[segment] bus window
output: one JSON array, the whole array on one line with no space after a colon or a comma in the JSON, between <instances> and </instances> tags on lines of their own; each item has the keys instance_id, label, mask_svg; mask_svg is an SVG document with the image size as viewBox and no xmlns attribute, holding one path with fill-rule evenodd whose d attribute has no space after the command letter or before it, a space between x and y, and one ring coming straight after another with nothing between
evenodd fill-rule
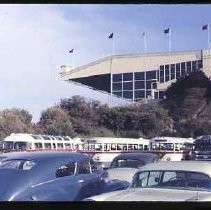
<instances>
[{"instance_id":1,"label":"bus window","mask_svg":"<svg viewBox=\"0 0 211 210\"><path fill-rule=\"evenodd\" d=\"M44 143L44 148L47 149L51 149L51 143Z\"/></svg>"},{"instance_id":2,"label":"bus window","mask_svg":"<svg viewBox=\"0 0 211 210\"><path fill-rule=\"evenodd\" d=\"M122 150L123 149L123 145L121 144L117 144L117 150Z\"/></svg>"},{"instance_id":3,"label":"bus window","mask_svg":"<svg viewBox=\"0 0 211 210\"><path fill-rule=\"evenodd\" d=\"M65 143L65 148L67 149L71 149L71 145L69 143Z\"/></svg>"},{"instance_id":4,"label":"bus window","mask_svg":"<svg viewBox=\"0 0 211 210\"><path fill-rule=\"evenodd\" d=\"M95 144L95 150L100 151L102 151L102 144Z\"/></svg>"},{"instance_id":5,"label":"bus window","mask_svg":"<svg viewBox=\"0 0 211 210\"><path fill-rule=\"evenodd\" d=\"M54 149L56 149L56 144L54 142L52 145L53 150Z\"/></svg>"},{"instance_id":6,"label":"bus window","mask_svg":"<svg viewBox=\"0 0 211 210\"><path fill-rule=\"evenodd\" d=\"M57 143L57 148L59 149L63 149L63 143Z\"/></svg>"},{"instance_id":7,"label":"bus window","mask_svg":"<svg viewBox=\"0 0 211 210\"><path fill-rule=\"evenodd\" d=\"M104 146L104 151L110 151L110 144L105 143Z\"/></svg>"},{"instance_id":8,"label":"bus window","mask_svg":"<svg viewBox=\"0 0 211 210\"><path fill-rule=\"evenodd\" d=\"M143 145L141 144L137 145L140 147L137 149L142 150L143 150Z\"/></svg>"},{"instance_id":9,"label":"bus window","mask_svg":"<svg viewBox=\"0 0 211 210\"><path fill-rule=\"evenodd\" d=\"M116 149L116 144L111 144L111 150L116 150L117 148Z\"/></svg>"},{"instance_id":10,"label":"bus window","mask_svg":"<svg viewBox=\"0 0 211 210\"><path fill-rule=\"evenodd\" d=\"M134 144L134 150L138 150L138 144Z\"/></svg>"},{"instance_id":11,"label":"bus window","mask_svg":"<svg viewBox=\"0 0 211 210\"><path fill-rule=\"evenodd\" d=\"M15 142L14 145L14 149L17 150L26 150L27 148L27 142Z\"/></svg>"},{"instance_id":12,"label":"bus window","mask_svg":"<svg viewBox=\"0 0 211 210\"><path fill-rule=\"evenodd\" d=\"M35 149L42 149L43 148L42 143L34 143Z\"/></svg>"},{"instance_id":13,"label":"bus window","mask_svg":"<svg viewBox=\"0 0 211 210\"><path fill-rule=\"evenodd\" d=\"M4 142L3 143L3 148L6 149L12 150L13 148L13 146L14 142L10 141L6 141Z\"/></svg>"},{"instance_id":14,"label":"bus window","mask_svg":"<svg viewBox=\"0 0 211 210\"><path fill-rule=\"evenodd\" d=\"M51 140L51 137L47 136L43 136L42 135L43 139L47 140Z\"/></svg>"},{"instance_id":15,"label":"bus window","mask_svg":"<svg viewBox=\"0 0 211 210\"><path fill-rule=\"evenodd\" d=\"M123 144L123 150L127 150L127 144Z\"/></svg>"},{"instance_id":16,"label":"bus window","mask_svg":"<svg viewBox=\"0 0 211 210\"><path fill-rule=\"evenodd\" d=\"M128 145L128 150L133 150L133 145L131 144Z\"/></svg>"},{"instance_id":17,"label":"bus window","mask_svg":"<svg viewBox=\"0 0 211 210\"><path fill-rule=\"evenodd\" d=\"M147 151L148 150L148 146L146 145L144 145L144 151Z\"/></svg>"}]
</instances>

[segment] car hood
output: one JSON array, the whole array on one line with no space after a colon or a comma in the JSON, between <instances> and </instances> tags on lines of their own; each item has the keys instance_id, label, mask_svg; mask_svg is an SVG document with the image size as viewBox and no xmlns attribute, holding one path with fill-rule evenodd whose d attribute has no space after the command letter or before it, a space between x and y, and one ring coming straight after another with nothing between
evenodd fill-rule
<instances>
[{"instance_id":1,"label":"car hood","mask_svg":"<svg viewBox=\"0 0 211 210\"><path fill-rule=\"evenodd\" d=\"M18 194L18 192L22 191L27 184L27 182L26 173L22 171L18 170L6 169L1 169L0 172L0 201L4 201L5 200L7 201L11 199L14 195Z\"/></svg>"},{"instance_id":2,"label":"car hood","mask_svg":"<svg viewBox=\"0 0 211 210\"><path fill-rule=\"evenodd\" d=\"M110 168L112 169L107 169L106 171L108 176L107 179L110 180L116 179L119 180L123 180L131 183L133 176L138 169L134 168Z\"/></svg>"},{"instance_id":3,"label":"car hood","mask_svg":"<svg viewBox=\"0 0 211 210\"><path fill-rule=\"evenodd\" d=\"M87 199L87 200L102 201L172 201L176 201L174 202L181 201L188 201L207 200L211 201L211 192L203 191L180 190L170 189L165 189L145 188L140 189L136 188L138 189L130 189L119 191L109 193L105 193L98 196L94 196Z\"/></svg>"}]
</instances>

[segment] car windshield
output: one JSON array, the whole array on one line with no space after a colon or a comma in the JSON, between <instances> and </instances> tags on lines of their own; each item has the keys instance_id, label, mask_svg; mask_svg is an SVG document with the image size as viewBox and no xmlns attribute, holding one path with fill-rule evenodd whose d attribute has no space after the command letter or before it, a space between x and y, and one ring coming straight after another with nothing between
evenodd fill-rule
<instances>
[{"instance_id":1,"label":"car windshield","mask_svg":"<svg viewBox=\"0 0 211 210\"><path fill-rule=\"evenodd\" d=\"M211 191L211 178L205 174L197 172L181 171L142 171L144 172L139 172L135 174L131 187L132 188L147 188L151 187L156 188L164 188L185 189L189 189Z\"/></svg>"},{"instance_id":2,"label":"car windshield","mask_svg":"<svg viewBox=\"0 0 211 210\"><path fill-rule=\"evenodd\" d=\"M124 167L137 168L144 165L144 161L136 159L131 159L133 158L129 159L130 158L126 159L117 159L112 162L110 167L113 168L122 168Z\"/></svg>"},{"instance_id":3,"label":"car windshield","mask_svg":"<svg viewBox=\"0 0 211 210\"><path fill-rule=\"evenodd\" d=\"M29 160L8 160L4 161L1 161L0 164L0 169L11 169L26 170L30 170L36 165L33 161Z\"/></svg>"}]
</instances>

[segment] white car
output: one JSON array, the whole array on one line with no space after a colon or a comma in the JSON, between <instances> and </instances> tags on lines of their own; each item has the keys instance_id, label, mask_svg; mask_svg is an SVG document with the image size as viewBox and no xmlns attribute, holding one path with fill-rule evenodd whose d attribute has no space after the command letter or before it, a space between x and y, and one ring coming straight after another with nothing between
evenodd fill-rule
<instances>
[{"instance_id":1,"label":"white car","mask_svg":"<svg viewBox=\"0 0 211 210\"><path fill-rule=\"evenodd\" d=\"M174 162L165 162L151 163L144 166L137 171L134 176L131 184L128 189L109 193L105 193L97 196L92 196L84 201L211 201L211 162L199 161L176 161Z\"/></svg>"},{"instance_id":2,"label":"white car","mask_svg":"<svg viewBox=\"0 0 211 210\"><path fill-rule=\"evenodd\" d=\"M156 162L160 161L159 160L158 155L153 153L147 152L138 152L134 153L127 153L121 154L115 157L112 161L109 168L107 170L108 180L124 180L128 182L128 187L131 182L133 177L133 176L138 169L143 166L149 163Z\"/></svg>"}]
</instances>

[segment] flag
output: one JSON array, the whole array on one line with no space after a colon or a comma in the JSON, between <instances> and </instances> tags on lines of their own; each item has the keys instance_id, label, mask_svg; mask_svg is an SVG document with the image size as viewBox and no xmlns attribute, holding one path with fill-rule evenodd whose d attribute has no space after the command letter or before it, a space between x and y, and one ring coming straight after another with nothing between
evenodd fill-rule
<instances>
[{"instance_id":1,"label":"flag","mask_svg":"<svg viewBox=\"0 0 211 210\"><path fill-rule=\"evenodd\" d=\"M73 53L74 48L73 50L72 48L69 52L69 53Z\"/></svg>"},{"instance_id":2,"label":"flag","mask_svg":"<svg viewBox=\"0 0 211 210\"><path fill-rule=\"evenodd\" d=\"M113 33L111 33L108 38L110 39L113 38Z\"/></svg>"},{"instance_id":3,"label":"flag","mask_svg":"<svg viewBox=\"0 0 211 210\"><path fill-rule=\"evenodd\" d=\"M207 30L208 28L208 24L202 26L202 30Z\"/></svg>"},{"instance_id":4,"label":"flag","mask_svg":"<svg viewBox=\"0 0 211 210\"><path fill-rule=\"evenodd\" d=\"M169 34L170 29L168 28L164 30L164 34Z\"/></svg>"}]
</instances>

